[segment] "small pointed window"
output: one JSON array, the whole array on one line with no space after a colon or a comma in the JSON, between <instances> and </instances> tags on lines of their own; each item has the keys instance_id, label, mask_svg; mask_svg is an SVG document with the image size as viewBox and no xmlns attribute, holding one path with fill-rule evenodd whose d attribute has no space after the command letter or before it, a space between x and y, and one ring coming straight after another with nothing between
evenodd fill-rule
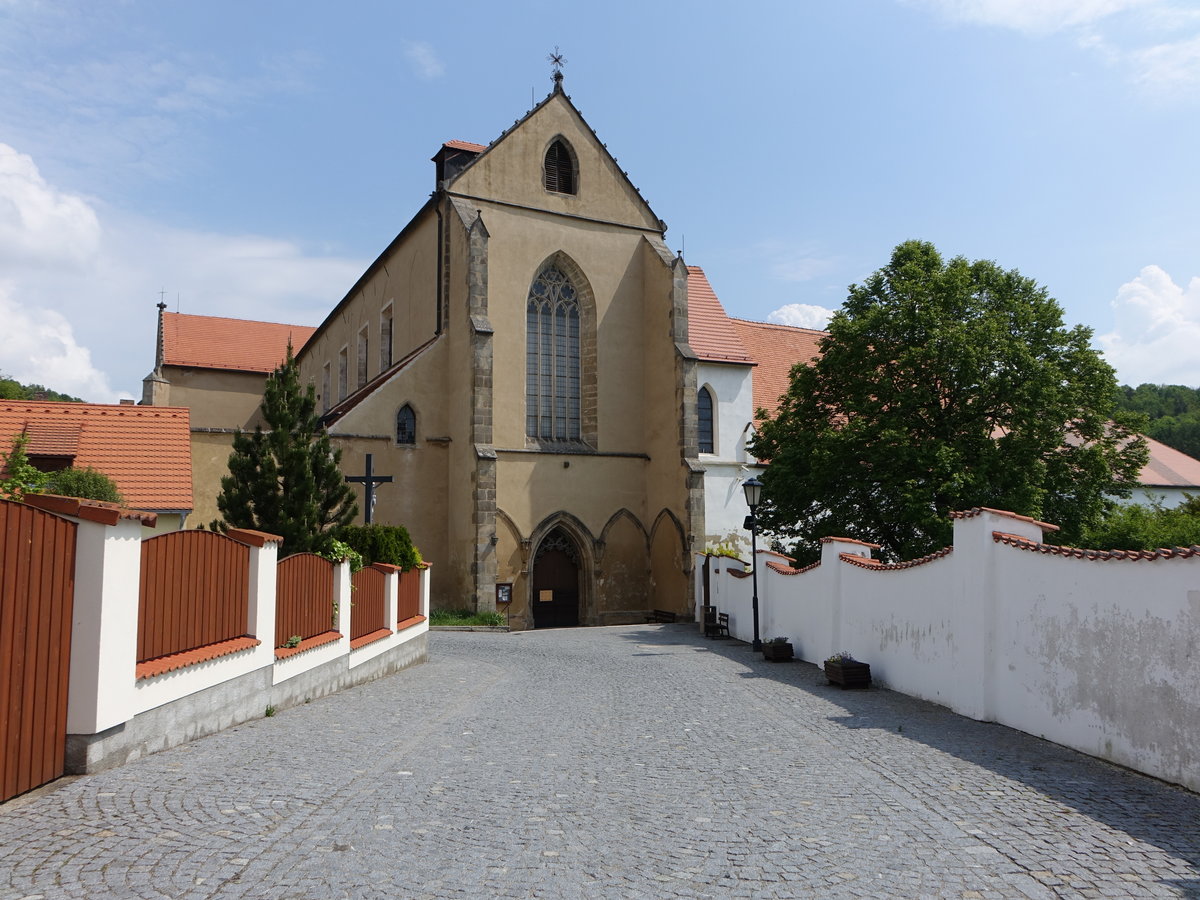
<instances>
[{"instance_id":1,"label":"small pointed window","mask_svg":"<svg viewBox=\"0 0 1200 900\"><path fill-rule=\"evenodd\" d=\"M566 142L560 139L556 139L547 150L544 163L544 186L549 191L568 194L575 194L577 188L575 163L573 154Z\"/></svg>"},{"instance_id":2,"label":"small pointed window","mask_svg":"<svg viewBox=\"0 0 1200 900\"><path fill-rule=\"evenodd\" d=\"M416 431L415 414L411 406L406 404L398 411L396 419L396 442L400 445L416 445Z\"/></svg>"},{"instance_id":3,"label":"small pointed window","mask_svg":"<svg viewBox=\"0 0 1200 900\"><path fill-rule=\"evenodd\" d=\"M702 387L698 393L698 407L699 453L714 453L713 402L712 395L707 387Z\"/></svg>"}]
</instances>

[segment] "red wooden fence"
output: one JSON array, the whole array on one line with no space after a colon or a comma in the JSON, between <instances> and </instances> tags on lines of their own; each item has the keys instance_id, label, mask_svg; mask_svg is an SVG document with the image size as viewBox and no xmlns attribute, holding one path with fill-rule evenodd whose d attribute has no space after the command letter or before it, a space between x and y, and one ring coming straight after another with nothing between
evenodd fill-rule
<instances>
[{"instance_id":1,"label":"red wooden fence","mask_svg":"<svg viewBox=\"0 0 1200 900\"><path fill-rule=\"evenodd\" d=\"M351 631L351 639L355 640L380 629L391 627L387 621L385 599L386 574L372 566L366 566L351 577L352 590Z\"/></svg>"},{"instance_id":2,"label":"red wooden fence","mask_svg":"<svg viewBox=\"0 0 1200 900\"><path fill-rule=\"evenodd\" d=\"M334 629L333 616L334 563L311 553L302 553L290 556L279 562L277 571L275 647L282 647L294 636L307 639Z\"/></svg>"},{"instance_id":3,"label":"red wooden fence","mask_svg":"<svg viewBox=\"0 0 1200 900\"><path fill-rule=\"evenodd\" d=\"M138 662L145 661L243 636L247 634L249 587L249 547L222 534L198 531L178 531L143 540L138 629Z\"/></svg>"},{"instance_id":4,"label":"red wooden fence","mask_svg":"<svg viewBox=\"0 0 1200 900\"><path fill-rule=\"evenodd\" d=\"M403 621L421 614L421 596L420 583L421 569L414 568L408 571L402 572L399 577L398 596L398 621Z\"/></svg>"},{"instance_id":5,"label":"red wooden fence","mask_svg":"<svg viewBox=\"0 0 1200 900\"><path fill-rule=\"evenodd\" d=\"M75 524L59 517L10 501L0 501L0 803L63 775L75 560Z\"/></svg>"}]
</instances>

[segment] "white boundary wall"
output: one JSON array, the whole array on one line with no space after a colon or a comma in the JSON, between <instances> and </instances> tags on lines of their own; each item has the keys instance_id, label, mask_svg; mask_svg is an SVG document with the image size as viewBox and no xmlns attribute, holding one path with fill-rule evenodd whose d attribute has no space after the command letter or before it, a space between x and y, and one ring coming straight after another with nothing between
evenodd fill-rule
<instances>
[{"instance_id":1,"label":"white boundary wall","mask_svg":"<svg viewBox=\"0 0 1200 900\"><path fill-rule=\"evenodd\" d=\"M1200 791L1200 547L1146 554L1070 550L1042 544L1042 524L995 510L974 510L954 520L954 547L921 561L886 566L871 558L871 545L827 538L819 564L804 571L790 570L774 553L759 551L760 637L787 636L801 659L819 664L832 653L845 650L871 665L872 679L894 690L942 704L965 716L999 723ZM730 615L730 632L739 640L752 640L752 580L735 560L710 557L710 603ZM700 597L703 565L696 566Z\"/></svg>"}]
</instances>

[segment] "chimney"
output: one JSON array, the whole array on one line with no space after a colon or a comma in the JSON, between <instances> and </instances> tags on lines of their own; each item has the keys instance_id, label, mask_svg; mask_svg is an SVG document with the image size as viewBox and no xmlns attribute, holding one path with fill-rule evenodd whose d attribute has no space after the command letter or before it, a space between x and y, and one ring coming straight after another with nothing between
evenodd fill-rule
<instances>
[{"instance_id":1,"label":"chimney","mask_svg":"<svg viewBox=\"0 0 1200 900\"><path fill-rule=\"evenodd\" d=\"M451 180L456 176L485 149L483 146L462 141L451 141L443 144L439 151L431 160L435 162L436 170L436 186L440 188L443 182Z\"/></svg>"}]
</instances>

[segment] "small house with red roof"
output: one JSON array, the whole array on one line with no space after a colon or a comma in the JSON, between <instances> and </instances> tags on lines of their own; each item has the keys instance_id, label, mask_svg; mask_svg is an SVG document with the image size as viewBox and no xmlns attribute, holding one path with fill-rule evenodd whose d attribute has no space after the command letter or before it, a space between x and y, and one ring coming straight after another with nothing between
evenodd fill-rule
<instances>
[{"instance_id":1,"label":"small house with red roof","mask_svg":"<svg viewBox=\"0 0 1200 900\"><path fill-rule=\"evenodd\" d=\"M69 467L97 469L114 481L128 507L158 514L157 531L170 531L184 527L193 508L191 455L189 445L189 410L185 408L42 401L0 400L0 447L8 454L19 436L27 437L26 452L31 464L43 471L57 471Z\"/></svg>"}]
</instances>

